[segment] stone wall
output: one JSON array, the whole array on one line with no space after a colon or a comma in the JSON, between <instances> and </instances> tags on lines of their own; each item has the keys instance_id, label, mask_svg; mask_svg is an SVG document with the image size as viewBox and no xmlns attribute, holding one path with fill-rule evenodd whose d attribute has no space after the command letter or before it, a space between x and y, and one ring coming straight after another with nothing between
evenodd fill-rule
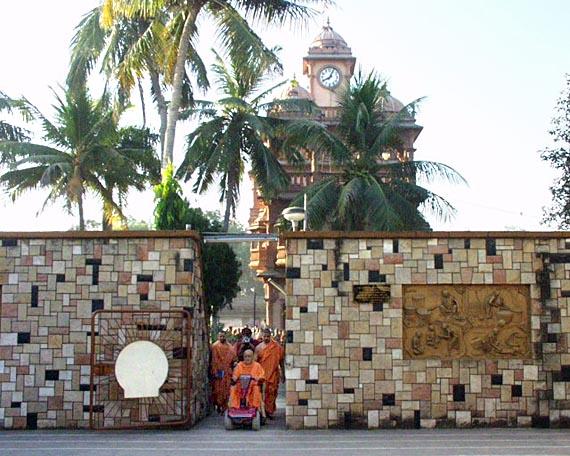
<instances>
[{"instance_id":1,"label":"stone wall","mask_svg":"<svg viewBox=\"0 0 570 456\"><path fill-rule=\"evenodd\" d=\"M0 428L87 427L89 420L91 317L95 310L171 310L187 308L192 315L192 371L191 414L194 421L203 416L207 409L207 380L208 338L202 298L200 239L194 232L122 232L0 233Z\"/></svg>"},{"instance_id":2,"label":"stone wall","mask_svg":"<svg viewBox=\"0 0 570 456\"><path fill-rule=\"evenodd\" d=\"M398 233L307 233L287 234L287 390L287 424L289 428L370 427L408 426L413 427L500 425L539 426L566 426L570 421L570 312L570 233Z\"/></svg>"}]
</instances>

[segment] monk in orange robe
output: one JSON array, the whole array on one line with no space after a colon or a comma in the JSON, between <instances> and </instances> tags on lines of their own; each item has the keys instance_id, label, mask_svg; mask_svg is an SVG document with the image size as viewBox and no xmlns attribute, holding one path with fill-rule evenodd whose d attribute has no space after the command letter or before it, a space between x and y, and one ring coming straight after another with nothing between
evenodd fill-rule
<instances>
[{"instance_id":1,"label":"monk in orange robe","mask_svg":"<svg viewBox=\"0 0 570 456\"><path fill-rule=\"evenodd\" d=\"M265 412L270 419L276 410L276 402L279 386L279 382L285 382L284 357L284 350L282 346L272 338L271 330L266 328L262 334L262 342L256 348L256 358L263 368L265 372L266 379L265 388Z\"/></svg>"},{"instance_id":2,"label":"monk in orange robe","mask_svg":"<svg viewBox=\"0 0 570 456\"><path fill-rule=\"evenodd\" d=\"M222 413L226 410L229 396L233 364L237 358L236 354L232 345L227 342L225 332L218 333L218 339L211 347L211 357L210 374L212 390L213 402L217 412Z\"/></svg>"},{"instance_id":3,"label":"monk in orange robe","mask_svg":"<svg viewBox=\"0 0 570 456\"><path fill-rule=\"evenodd\" d=\"M245 350L243 354L244 360L238 363L233 372L232 379L232 384L229 405L232 408L240 408L241 385L239 379L243 375L248 375L252 377L252 382L250 386L247 398L247 406L260 409L263 415L261 387L265 379L265 373L263 368L258 362L254 361L254 352L251 350Z\"/></svg>"}]
</instances>

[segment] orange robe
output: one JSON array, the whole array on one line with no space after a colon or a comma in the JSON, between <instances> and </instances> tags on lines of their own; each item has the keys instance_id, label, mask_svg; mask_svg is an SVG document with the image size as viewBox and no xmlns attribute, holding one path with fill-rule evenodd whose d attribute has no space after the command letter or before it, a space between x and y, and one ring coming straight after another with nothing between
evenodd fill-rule
<instances>
[{"instance_id":1,"label":"orange robe","mask_svg":"<svg viewBox=\"0 0 570 456\"><path fill-rule=\"evenodd\" d=\"M265 412L271 415L275 413L276 407L276 402L280 380L280 365L284 357L284 349L280 344L273 340L269 344L260 346L257 351L257 360L264 369L266 376L265 401Z\"/></svg>"},{"instance_id":2,"label":"orange robe","mask_svg":"<svg viewBox=\"0 0 570 456\"><path fill-rule=\"evenodd\" d=\"M218 341L211 346L211 368L210 368L213 404L223 410L226 409L230 392L230 387L232 372L232 365L236 357L233 347L228 343L223 344Z\"/></svg>"},{"instance_id":3,"label":"orange robe","mask_svg":"<svg viewBox=\"0 0 570 456\"><path fill-rule=\"evenodd\" d=\"M261 401L262 397L261 393L260 384L265 378L265 373L263 368L259 363L254 361L248 365L243 361L238 363L233 373L233 378L237 383L231 387L230 400L230 408L240 408L240 398L241 386L238 378L243 375L250 375L256 381L249 390L247 401L248 406L257 408L261 408Z\"/></svg>"}]
</instances>

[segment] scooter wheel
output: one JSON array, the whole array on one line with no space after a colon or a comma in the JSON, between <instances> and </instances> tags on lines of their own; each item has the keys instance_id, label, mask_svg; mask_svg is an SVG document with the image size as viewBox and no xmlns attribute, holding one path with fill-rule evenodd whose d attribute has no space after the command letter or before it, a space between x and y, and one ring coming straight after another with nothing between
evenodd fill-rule
<instances>
[{"instance_id":1,"label":"scooter wheel","mask_svg":"<svg viewBox=\"0 0 570 456\"><path fill-rule=\"evenodd\" d=\"M226 430L233 430L235 427L233 422L229 416L228 413L227 409L224 414L224 426Z\"/></svg>"},{"instance_id":2,"label":"scooter wheel","mask_svg":"<svg viewBox=\"0 0 570 456\"><path fill-rule=\"evenodd\" d=\"M256 431L259 431L261 427L261 416L259 411L257 411L256 414L255 418L252 421L252 429Z\"/></svg>"}]
</instances>

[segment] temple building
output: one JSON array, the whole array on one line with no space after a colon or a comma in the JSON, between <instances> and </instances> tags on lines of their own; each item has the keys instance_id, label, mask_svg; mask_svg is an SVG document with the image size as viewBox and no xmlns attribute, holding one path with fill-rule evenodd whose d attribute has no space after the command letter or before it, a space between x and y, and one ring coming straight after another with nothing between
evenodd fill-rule
<instances>
[{"instance_id":1,"label":"temple building","mask_svg":"<svg viewBox=\"0 0 570 456\"><path fill-rule=\"evenodd\" d=\"M322 122L332 129L338 124L339 106L339 96L348 85L355 71L356 58L345 40L327 23L313 41L302 61L302 69L309 82L309 89L303 87L294 78L284 90L279 98L284 99L305 99L313 101L319 110L314 114L292 110L273 113L283 118L291 119L308 117ZM290 177L290 185L288 190L269 202L262 198L254 180L253 185L253 202L249 219L249 230L253 233L270 233L278 231L276 224L282 213L304 188L319 180L323 176L339 172L326 154L316 154L308 149L305 154L306 162L304 166L292 165L285 160L280 160ZM265 321L270 327L283 328L285 320L285 261L286 257L285 246L271 242L252 243L250 267L264 283L264 296L266 311ZM383 160L413 160L415 150L414 143L423 128L416 124L413 114L400 121L398 129L401 142L401 148L383 154ZM388 115L399 113L405 105L389 94L384 101L383 109Z\"/></svg>"}]
</instances>

